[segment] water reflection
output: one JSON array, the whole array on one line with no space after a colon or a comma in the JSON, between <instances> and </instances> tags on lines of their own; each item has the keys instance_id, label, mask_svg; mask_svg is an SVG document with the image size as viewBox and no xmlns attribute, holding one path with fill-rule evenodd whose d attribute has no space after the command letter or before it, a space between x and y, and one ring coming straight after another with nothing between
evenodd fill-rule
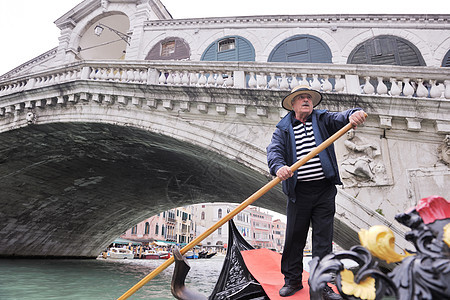
<instances>
[{"instance_id":1,"label":"water reflection","mask_svg":"<svg viewBox=\"0 0 450 300\"><path fill-rule=\"evenodd\" d=\"M16 259L0 259L0 299L84 299L98 300L103 299L116 299L137 283L164 261L160 260L49 260ZM220 256L209 259L188 260L191 268L186 281L186 285L198 291L206 296L210 295L220 273L224 257ZM157 300L174 299L170 291L170 284L174 265L171 265L128 299L152 299Z\"/></svg>"}]
</instances>

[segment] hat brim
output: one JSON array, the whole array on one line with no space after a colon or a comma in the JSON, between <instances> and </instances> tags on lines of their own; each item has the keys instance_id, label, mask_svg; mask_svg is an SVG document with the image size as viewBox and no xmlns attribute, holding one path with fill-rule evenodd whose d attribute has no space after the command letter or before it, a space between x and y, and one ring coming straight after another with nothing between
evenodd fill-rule
<instances>
[{"instance_id":1,"label":"hat brim","mask_svg":"<svg viewBox=\"0 0 450 300\"><path fill-rule=\"evenodd\" d=\"M322 99L322 94L314 90L306 89L300 89L291 93L285 97L282 101L282 107L285 109L290 111L293 110L292 106L292 102L293 98L300 94L308 94L312 97L312 101L313 107L315 107L320 103Z\"/></svg>"}]
</instances>

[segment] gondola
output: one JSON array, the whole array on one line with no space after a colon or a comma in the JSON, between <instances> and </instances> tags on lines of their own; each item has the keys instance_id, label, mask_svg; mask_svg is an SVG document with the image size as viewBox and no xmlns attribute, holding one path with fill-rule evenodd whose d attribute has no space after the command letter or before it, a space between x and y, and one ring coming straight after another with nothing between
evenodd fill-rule
<instances>
[{"instance_id":1,"label":"gondola","mask_svg":"<svg viewBox=\"0 0 450 300\"><path fill-rule=\"evenodd\" d=\"M208 253L209 252L202 250L204 251L199 252L198 254L198 258L202 259L203 258L210 258L216 255L217 254L216 252Z\"/></svg>"},{"instance_id":2,"label":"gondola","mask_svg":"<svg viewBox=\"0 0 450 300\"><path fill-rule=\"evenodd\" d=\"M269 299L261 285L252 275L245 264L244 259L241 252L254 249L240 234L232 220L229 221L229 231L228 246L222 269L216 284L209 298L200 294L195 291L191 290L184 285L185 279L190 268L186 259L183 257L178 249L174 250L173 253L175 260L175 265L171 287L172 293L175 298L183 300L201 299L216 300L222 299L239 300L249 299L260 300Z\"/></svg>"}]
</instances>

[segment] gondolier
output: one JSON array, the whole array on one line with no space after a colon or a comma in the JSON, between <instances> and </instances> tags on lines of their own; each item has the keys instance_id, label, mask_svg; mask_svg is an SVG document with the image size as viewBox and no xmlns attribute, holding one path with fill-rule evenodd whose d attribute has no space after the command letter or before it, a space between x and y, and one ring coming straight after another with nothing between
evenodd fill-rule
<instances>
[{"instance_id":1,"label":"gondolier","mask_svg":"<svg viewBox=\"0 0 450 300\"><path fill-rule=\"evenodd\" d=\"M283 191L288 196L287 207L287 222L285 244L281 264L281 270L285 279L285 284L279 291L280 296L290 296L302 289L303 253L310 224L312 228L312 257L318 256L322 258L332 251L333 229L333 223L335 211L335 198L337 191L335 185L342 184L339 175L338 167L333 145L325 149L294 172L289 167L344 126L350 122L354 127L365 122L366 114L359 108L352 109L341 112L332 112L314 109L322 100L321 93L307 86L297 86L282 101L282 107L290 111L276 126L271 142L267 148L267 156L270 173L282 180ZM328 286L324 290L324 299L343 299Z\"/></svg>"}]
</instances>

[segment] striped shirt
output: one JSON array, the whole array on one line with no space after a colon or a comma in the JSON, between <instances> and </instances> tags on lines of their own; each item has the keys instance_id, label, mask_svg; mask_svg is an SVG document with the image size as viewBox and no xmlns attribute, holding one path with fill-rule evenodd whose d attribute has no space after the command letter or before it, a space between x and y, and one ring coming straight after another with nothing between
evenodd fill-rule
<instances>
[{"instance_id":1,"label":"striped shirt","mask_svg":"<svg viewBox=\"0 0 450 300\"><path fill-rule=\"evenodd\" d=\"M315 148L316 146L311 120L307 120L305 124L296 120L293 125L293 128L295 137L297 157L297 160L299 160L305 156ZM318 154L311 159L298 169L298 181L307 181L320 180L325 178Z\"/></svg>"}]
</instances>

